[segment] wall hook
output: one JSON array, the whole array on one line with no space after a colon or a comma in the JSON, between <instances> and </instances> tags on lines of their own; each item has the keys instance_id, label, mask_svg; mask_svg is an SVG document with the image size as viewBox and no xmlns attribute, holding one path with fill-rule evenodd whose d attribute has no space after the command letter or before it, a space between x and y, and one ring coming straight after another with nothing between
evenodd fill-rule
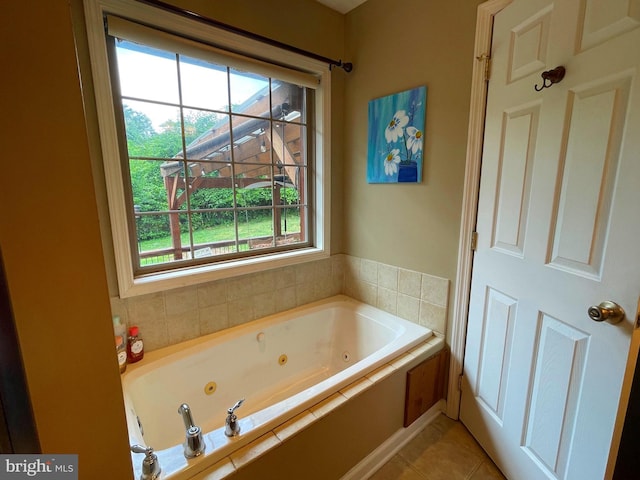
<instances>
[{"instance_id":1,"label":"wall hook","mask_svg":"<svg viewBox=\"0 0 640 480\"><path fill-rule=\"evenodd\" d=\"M541 74L543 81L542 86L535 85L534 87L537 92L541 91L546 88L548 88L554 84L560 82L564 78L566 71L563 66L559 66L551 70L545 71Z\"/></svg>"}]
</instances>

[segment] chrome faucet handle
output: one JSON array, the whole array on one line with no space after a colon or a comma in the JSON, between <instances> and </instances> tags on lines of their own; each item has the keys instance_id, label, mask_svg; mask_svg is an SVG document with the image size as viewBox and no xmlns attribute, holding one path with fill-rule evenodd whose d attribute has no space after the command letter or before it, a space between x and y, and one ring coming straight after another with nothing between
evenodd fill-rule
<instances>
[{"instance_id":1,"label":"chrome faucet handle","mask_svg":"<svg viewBox=\"0 0 640 480\"><path fill-rule=\"evenodd\" d=\"M242 405L245 399L240 399L235 405L231 407L227 410L227 417L225 423L225 436L232 437L238 435L240 432L240 426L237 420L237 417L234 412L238 408Z\"/></svg>"},{"instance_id":2,"label":"chrome faucet handle","mask_svg":"<svg viewBox=\"0 0 640 480\"><path fill-rule=\"evenodd\" d=\"M149 455L153 453L153 448L151 447L144 447L138 444L137 444L130 446L130 450L135 453L144 453L147 455Z\"/></svg>"},{"instance_id":3,"label":"chrome faucet handle","mask_svg":"<svg viewBox=\"0 0 640 480\"><path fill-rule=\"evenodd\" d=\"M142 472L139 480L157 480L161 473L161 468L156 455L152 447L144 447L137 444L130 447L131 451L135 453L144 453L145 457L142 463Z\"/></svg>"},{"instance_id":4,"label":"chrome faucet handle","mask_svg":"<svg viewBox=\"0 0 640 480\"><path fill-rule=\"evenodd\" d=\"M235 411L237 409L242 405L245 400L244 398L242 399L241 399L235 404L227 410L228 415L232 415Z\"/></svg>"},{"instance_id":5,"label":"chrome faucet handle","mask_svg":"<svg viewBox=\"0 0 640 480\"><path fill-rule=\"evenodd\" d=\"M178 413L182 416L186 431L186 437L184 447L184 454L187 459L196 457L202 454L205 450L206 445L203 439L200 427L196 426L193 419L189 405L185 403L178 408Z\"/></svg>"}]
</instances>

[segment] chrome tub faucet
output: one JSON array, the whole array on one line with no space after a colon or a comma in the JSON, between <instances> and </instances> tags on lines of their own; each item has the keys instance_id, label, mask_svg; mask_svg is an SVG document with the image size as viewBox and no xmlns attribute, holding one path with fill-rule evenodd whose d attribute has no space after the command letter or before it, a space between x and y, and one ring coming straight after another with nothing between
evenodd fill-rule
<instances>
[{"instance_id":1,"label":"chrome tub faucet","mask_svg":"<svg viewBox=\"0 0 640 480\"><path fill-rule=\"evenodd\" d=\"M201 428L195 425L191 413L190 407L185 402L179 407L178 412L182 417L186 431L186 437L184 445L184 456L188 459L196 457L202 454L205 450L205 443L202 436Z\"/></svg>"},{"instance_id":2,"label":"chrome tub faucet","mask_svg":"<svg viewBox=\"0 0 640 480\"><path fill-rule=\"evenodd\" d=\"M153 451L153 447L145 447L136 444L130 447L131 451L135 453L144 453L145 457L142 463L142 472L139 480L155 480L159 478L161 473L161 468L157 456Z\"/></svg>"},{"instance_id":3,"label":"chrome tub faucet","mask_svg":"<svg viewBox=\"0 0 640 480\"><path fill-rule=\"evenodd\" d=\"M242 405L245 399L241 399L233 406L227 410L227 415L225 423L225 436L232 437L238 435L240 432L240 426L237 417L234 412L238 408Z\"/></svg>"}]
</instances>

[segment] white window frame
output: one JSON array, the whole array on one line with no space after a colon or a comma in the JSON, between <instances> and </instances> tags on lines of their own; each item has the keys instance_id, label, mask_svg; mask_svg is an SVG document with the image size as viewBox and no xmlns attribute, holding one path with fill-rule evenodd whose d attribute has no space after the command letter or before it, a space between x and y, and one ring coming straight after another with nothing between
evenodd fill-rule
<instances>
[{"instance_id":1,"label":"white window frame","mask_svg":"<svg viewBox=\"0 0 640 480\"><path fill-rule=\"evenodd\" d=\"M119 292L121 298L156 292L245 274L262 270L286 266L326 258L330 255L330 134L331 74L327 64L220 29L215 28L198 21L131 0L84 0L84 6L102 153ZM237 52L241 52L249 57L268 58L271 62L316 75L320 86L315 90L315 133L313 173L310 183L313 200L309 217L312 222L313 246L289 251L272 253L206 265L187 267L136 276L132 264L132 250L128 225L118 134L107 52L103 18L108 14L115 15Z\"/></svg>"}]
</instances>

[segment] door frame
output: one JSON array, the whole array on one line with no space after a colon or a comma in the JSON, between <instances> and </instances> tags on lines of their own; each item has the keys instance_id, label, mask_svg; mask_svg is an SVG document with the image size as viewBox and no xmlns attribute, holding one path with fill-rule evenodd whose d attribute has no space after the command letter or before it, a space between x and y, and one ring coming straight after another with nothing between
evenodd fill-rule
<instances>
[{"instance_id":1,"label":"door frame","mask_svg":"<svg viewBox=\"0 0 640 480\"><path fill-rule=\"evenodd\" d=\"M476 227L487 98L488 82L490 75L490 63L494 16L513 2L513 0L488 0L478 6L475 38L466 160L456 279L454 291L450 340L450 354L449 377L445 415L453 419L459 419L461 395L460 381L463 371L473 260L472 235ZM640 351L640 297L637 310L633 317L635 327L632 334L609 455L605 478L612 479L619 448L637 361ZM634 315L628 311L627 316Z\"/></svg>"},{"instance_id":2,"label":"door frame","mask_svg":"<svg viewBox=\"0 0 640 480\"><path fill-rule=\"evenodd\" d=\"M0 453L7 454L13 453L28 454L35 454L42 453L32 409L19 343L10 297L8 282L5 272L2 253L0 250Z\"/></svg>"}]
</instances>

